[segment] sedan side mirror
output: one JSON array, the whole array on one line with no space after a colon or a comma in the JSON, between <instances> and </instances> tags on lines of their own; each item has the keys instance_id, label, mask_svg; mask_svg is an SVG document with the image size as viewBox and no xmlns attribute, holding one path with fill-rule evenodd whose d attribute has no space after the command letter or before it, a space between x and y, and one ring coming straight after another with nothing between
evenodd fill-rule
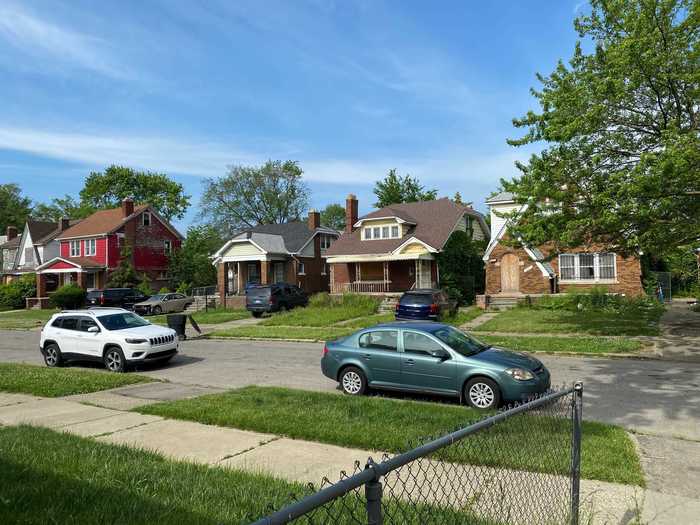
<instances>
[{"instance_id":1,"label":"sedan side mirror","mask_svg":"<svg viewBox=\"0 0 700 525\"><path fill-rule=\"evenodd\" d=\"M446 351L442 350L436 350L429 352L432 357L440 359L444 361L445 360L449 359L449 355Z\"/></svg>"},{"instance_id":2,"label":"sedan side mirror","mask_svg":"<svg viewBox=\"0 0 700 525\"><path fill-rule=\"evenodd\" d=\"M99 333L100 331L99 327L97 326L90 326L87 331L90 333Z\"/></svg>"}]
</instances>

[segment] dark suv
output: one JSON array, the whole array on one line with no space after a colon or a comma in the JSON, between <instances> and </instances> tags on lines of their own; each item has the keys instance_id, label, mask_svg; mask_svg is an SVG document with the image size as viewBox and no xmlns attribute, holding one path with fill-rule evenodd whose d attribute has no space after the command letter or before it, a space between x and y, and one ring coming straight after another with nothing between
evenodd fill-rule
<instances>
[{"instance_id":1,"label":"dark suv","mask_svg":"<svg viewBox=\"0 0 700 525\"><path fill-rule=\"evenodd\" d=\"M275 312L282 311L293 308L297 306L306 306L308 303L308 299L304 291L297 286L284 283L279 283L270 285L258 285L249 287L246 291L246 306L247 310L251 311L254 317L259 317L266 312Z\"/></svg>"},{"instance_id":2,"label":"dark suv","mask_svg":"<svg viewBox=\"0 0 700 525\"><path fill-rule=\"evenodd\" d=\"M87 306L122 307L120 308L132 309L134 304L146 300L150 297L138 290L129 288L108 288L101 290L94 290L87 292L86 299Z\"/></svg>"},{"instance_id":3,"label":"dark suv","mask_svg":"<svg viewBox=\"0 0 700 525\"><path fill-rule=\"evenodd\" d=\"M416 289L403 294L396 306L395 317L398 320L429 320L436 321L454 315L457 310L457 302L450 300L446 293L440 290L430 289Z\"/></svg>"}]
</instances>

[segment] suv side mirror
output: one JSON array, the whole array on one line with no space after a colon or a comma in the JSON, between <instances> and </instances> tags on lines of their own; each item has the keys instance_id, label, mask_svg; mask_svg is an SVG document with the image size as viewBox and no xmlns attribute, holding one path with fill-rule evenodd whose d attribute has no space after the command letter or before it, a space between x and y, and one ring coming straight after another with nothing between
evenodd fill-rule
<instances>
[{"instance_id":1,"label":"suv side mirror","mask_svg":"<svg viewBox=\"0 0 700 525\"><path fill-rule=\"evenodd\" d=\"M99 327L97 326L90 326L87 331L90 333L99 333L100 331Z\"/></svg>"}]
</instances>

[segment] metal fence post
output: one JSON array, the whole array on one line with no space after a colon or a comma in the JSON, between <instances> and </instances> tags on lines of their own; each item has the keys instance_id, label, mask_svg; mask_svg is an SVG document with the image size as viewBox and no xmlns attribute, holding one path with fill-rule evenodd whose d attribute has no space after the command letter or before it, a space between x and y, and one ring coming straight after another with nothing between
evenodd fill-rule
<instances>
[{"instance_id":1,"label":"metal fence post","mask_svg":"<svg viewBox=\"0 0 700 525\"><path fill-rule=\"evenodd\" d=\"M582 425L582 405L583 383L579 381L574 384L573 401L573 415L572 457L571 478L572 476L571 494L571 525L578 525L579 521L580 489L580 473L581 451Z\"/></svg>"},{"instance_id":2,"label":"metal fence post","mask_svg":"<svg viewBox=\"0 0 700 525\"><path fill-rule=\"evenodd\" d=\"M382 506L382 485L377 476L373 479L365 484L365 491L367 518L368 525L383 525ZM365 468L368 469L374 465L374 461L370 459Z\"/></svg>"}]
</instances>

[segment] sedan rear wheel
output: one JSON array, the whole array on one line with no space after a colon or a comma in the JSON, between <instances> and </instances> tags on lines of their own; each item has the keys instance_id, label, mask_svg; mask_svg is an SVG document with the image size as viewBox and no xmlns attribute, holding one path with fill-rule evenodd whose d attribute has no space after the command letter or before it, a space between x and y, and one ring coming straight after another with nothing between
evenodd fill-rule
<instances>
[{"instance_id":1,"label":"sedan rear wheel","mask_svg":"<svg viewBox=\"0 0 700 525\"><path fill-rule=\"evenodd\" d=\"M479 377L472 379L465 385L464 392L464 397L469 405L477 409L483 410L494 409L498 407L500 403L500 391L497 384L491 379Z\"/></svg>"},{"instance_id":2,"label":"sedan rear wheel","mask_svg":"<svg viewBox=\"0 0 700 525\"><path fill-rule=\"evenodd\" d=\"M159 315L162 313L162 309L161 306L157 306L157 305L152 308L152 313L155 315Z\"/></svg>"},{"instance_id":3,"label":"sedan rear wheel","mask_svg":"<svg viewBox=\"0 0 700 525\"><path fill-rule=\"evenodd\" d=\"M340 380L341 387L344 393L350 395L360 395L365 394L367 382L364 373L359 368L353 367L348 367L341 373Z\"/></svg>"}]
</instances>

